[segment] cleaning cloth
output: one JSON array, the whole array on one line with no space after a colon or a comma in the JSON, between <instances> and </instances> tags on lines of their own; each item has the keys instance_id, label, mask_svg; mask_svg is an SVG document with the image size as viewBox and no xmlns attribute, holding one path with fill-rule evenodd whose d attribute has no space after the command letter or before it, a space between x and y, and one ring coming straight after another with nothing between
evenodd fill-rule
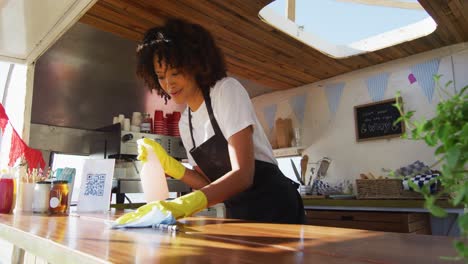
<instances>
[{"instance_id":1,"label":"cleaning cloth","mask_svg":"<svg viewBox=\"0 0 468 264\"><path fill-rule=\"evenodd\" d=\"M149 212L145 214L140 217L135 218L135 220L128 222L124 224L120 224L115 221L111 224L111 228L115 229L120 228L131 228L152 227L158 225L173 225L177 222L170 212L166 213L161 211L155 205Z\"/></svg>"}]
</instances>

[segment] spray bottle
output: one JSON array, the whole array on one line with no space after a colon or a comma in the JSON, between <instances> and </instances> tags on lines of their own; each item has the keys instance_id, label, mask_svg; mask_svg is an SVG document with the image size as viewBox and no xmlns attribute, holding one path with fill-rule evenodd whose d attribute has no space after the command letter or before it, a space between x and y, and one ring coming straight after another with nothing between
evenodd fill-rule
<instances>
[{"instance_id":1,"label":"spray bottle","mask_svg":"<svg viewBox=\"0 0 468 264\"><path fill-rule=\"evenodd\" d=\"M168 187L164 171L157 157L152 148L148 146L146 147L147 153L147 160L144 164L140 172L141 183L143 190L145 199L148 203L153 201L164 200L169 197Z\"/></svg>"}]
</instances>

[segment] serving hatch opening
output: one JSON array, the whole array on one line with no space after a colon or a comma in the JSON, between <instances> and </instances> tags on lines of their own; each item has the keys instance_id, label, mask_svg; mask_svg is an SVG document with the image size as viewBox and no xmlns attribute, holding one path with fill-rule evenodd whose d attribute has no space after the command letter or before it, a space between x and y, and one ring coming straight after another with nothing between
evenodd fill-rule
<instances>
[{"instance_id":1,"label":"serving hatch opening","mask_svg":"<svg viewBox=\"0 0 468 264\"><path fill-rule=\"evenodd\" d=\"M323 0L319 1L301 0L275 0L260 10L259 17L266 23L329 56L335 58L344 58L378 50L429 35L437 29L437 24L417 0L388 0L384 1L362 0Z\"/></svg>"}]
</instances>

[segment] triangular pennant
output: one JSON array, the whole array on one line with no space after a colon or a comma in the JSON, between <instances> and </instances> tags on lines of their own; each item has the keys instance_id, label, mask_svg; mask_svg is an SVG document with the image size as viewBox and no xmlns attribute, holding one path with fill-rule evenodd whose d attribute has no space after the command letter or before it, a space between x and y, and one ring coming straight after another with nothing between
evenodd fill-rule
<instances>
[{"instance_id":1,"label":"triangular pennant","mask_svg":"<svg viewBox=\"0 0 468 264\"><path fill-rule=\"evenodd\" d=\"M326 85L325 90L328 101L328 103L329 109L331 113L335 114L338 108L342 93L345 83L336 83L338 84L334 84Z\"/></svg>"},{"instance_id":2,"label":"triangular pennant","mask_svg":"<svg viewBox=\"0 0 468 264\"><path fill-rule=\"evenodd\" d=\"M45 168L45 162L43 159L42 153L39 150L33 149L27 146L14 129L12 129L12 135L8 166L13 167L18 158L24 157L27 163L30 170L34 168Z\"/></svg>"},{"instance_id":3,"label":"triangular pennant","mask_svg":"<svg viewBox=\"0 0 468 264\"><path fill-rule=\"evenodd\" d=\"M413 73L411 73L408 75L408 79L410 83L411 84L412 84L417 81L416 78L415 78Z\"/></svg>"},{"instance_id":4,"label":"triangular pennant","mask_svg":"<svg viewBox=\"0 0 468 264\"><path fill-rule=\"evenodd\" d=\"M292 97L289 101L289 102L294 112L296 117L301 125L303 125L302 124L304 117L305 109L305 105L307 96L306 94L302 94Z\"/></svg>"},{"instance_id":5,"label":"triangular pennant","mask_svg":"<svg viewBox=\"0 0 468 264\"><path fill-rule=\"evenodd\" d=\"M9 161L8 166L13 167L18 158L22 157L24 153L26 146L26 145L14 129L12 129L11 144L9 156Z\"/></svg>"},{"instance_id":6,"label":"triangular pennant","mask_svg":"<svg viewBox=\"0 0 468 264\"><path fill-rule=\"evenodd\" d=\"M434 92L435 83L433 77L438 71L440 61L439 57L413 66L411 68L412 73L413 73L415 78L422 89L427 98L429 103L432 101L432 97Z\"/></svg>"},{"instance_id":7,"label":"triangular pennant","mask_svg":"<svg viewBox=\"0 0 468 264\"><path fill-rule=\"evenodd\" d=\"M31 148L27 146L26 146L24 155L27 162L30 170L36 168L44 169L45 165L45 160L44 162L42 154L39 150Z\"/></svg>"},{"instance_id":8,"label":"triangular pennant","mask_svg":"<svg viewBox=\"0 0 468 264\"><path fill-rule=\"evenodd\" d=\"M267 123L268 127L270 131L273 129L274 123L275 118L277 110L277 105L275 104L276 105L271 105L263 109L264 113L264 116Z\"/></svg>"},{"instance_id":9,"label":"triangular pennant","mask_svg":"<svg viewBox=\"0 0 468 264\"><path fill-rule=\"evenodd\" d=\"M4 108L2 104L0 102L0 129L2 133L4 133L6 125L8 124L9 119Z\"/></svg>"},{"instance_id":10,"label":"triangular pennant","mask_svg":"<svg viewBox=\"0 0 468 264\"><path fill-rule=\"evenodd\" d=\"M372 76L366 80L367 87L368 89L369 95L372 99L374 102L383 100L385 92L387 88L388 83L389 73L380 73L380 74Z\"/></svg>"}]
</instances>

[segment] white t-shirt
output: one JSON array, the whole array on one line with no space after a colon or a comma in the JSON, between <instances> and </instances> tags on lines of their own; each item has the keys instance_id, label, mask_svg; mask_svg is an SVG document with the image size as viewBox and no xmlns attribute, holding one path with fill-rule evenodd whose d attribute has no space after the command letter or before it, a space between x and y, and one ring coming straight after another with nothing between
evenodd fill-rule
<instances>
[{"instance_id":1,"label":"white t-shirt","mask_svg":"<svg viewBox=\"0 0 468 264\"><path fill-rule=\"evenodd\" d=\"M210 96L214 115L223 135L227 140L234 134L251 125L253 126L253 132L254 154L255 159L275 164L278 162L274 158L272 148L257 118L251 101L244 87L235 78L227 77L218 81L210 91ZM214 131L210 121L205 102L204 101L197 111L191 113L192 115L193 136L197 147L214 135ZM183 113L179 122L179 128L182 141L187 152L189 163L193 166L197 166L189 151L194 147L190 135L188 116L188 106Z\"/></svg>"}]
</instances>

